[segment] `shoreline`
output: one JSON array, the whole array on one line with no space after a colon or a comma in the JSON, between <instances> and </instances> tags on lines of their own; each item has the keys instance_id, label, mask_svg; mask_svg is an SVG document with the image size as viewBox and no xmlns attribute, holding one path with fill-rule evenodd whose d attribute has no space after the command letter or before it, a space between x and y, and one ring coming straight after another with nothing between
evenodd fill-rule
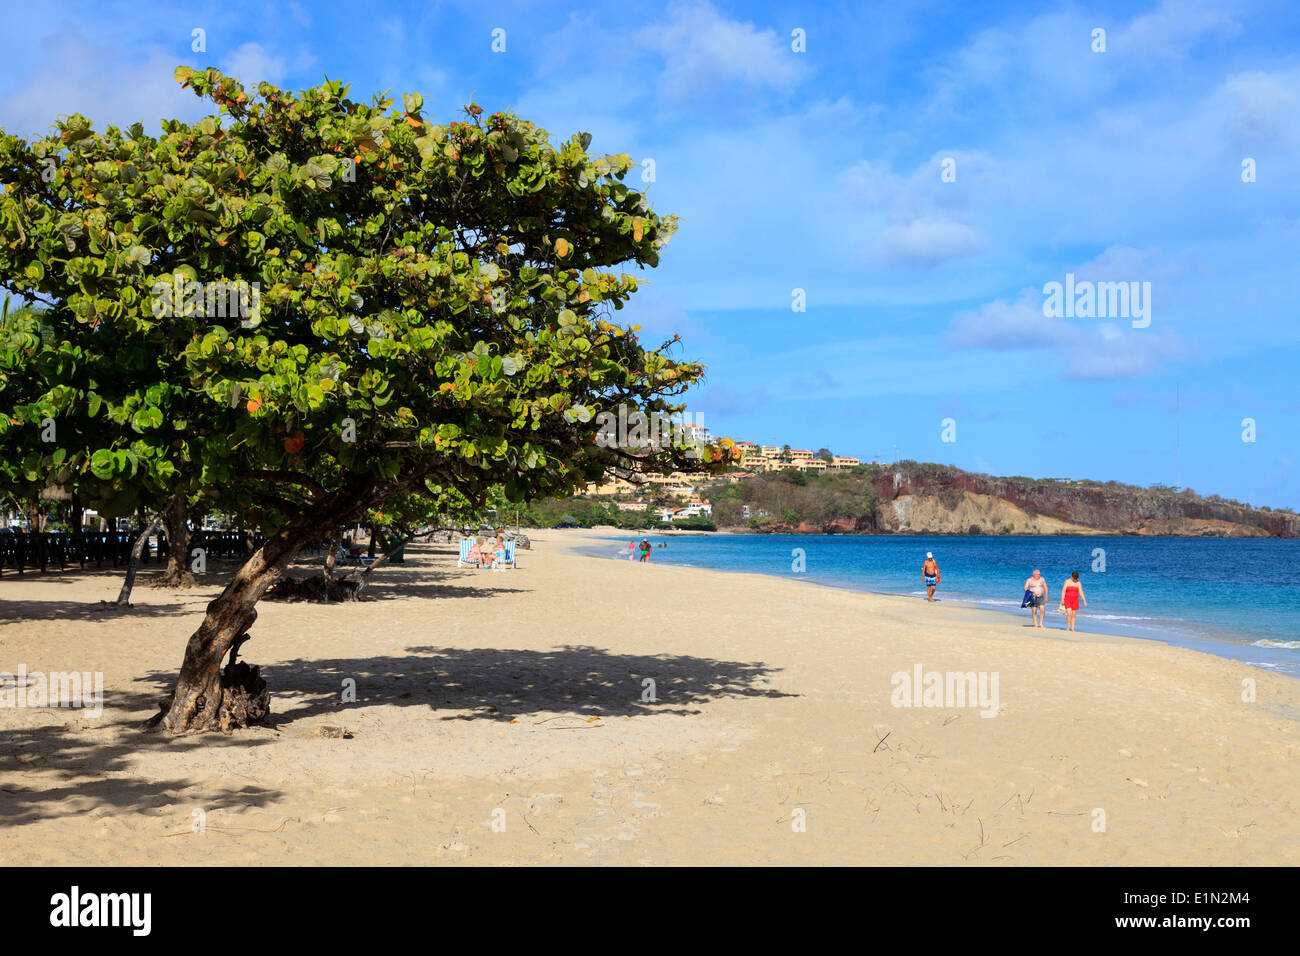
<instances>
[{"instance_id":1,"label":"shoreline","mask_svg":"<svg viewBox=\"0 0 1300 956\"><path fill-rule=\"evenodd\" d=\"M1284 666L1239 656L1247 653L1259 659L1284 648L1278 645L1261 644L1240 638L1237 642L1226 640L1208 630L1197 631L1197 622L1174 618L1150 618L1152 625L1122 624L1083 613L1078 617L1076 634L1158 643L1244 664L1267 673L1274 673L1291 680L1300 680L1300 668L1290 661ZM728 574L751 575L770 580L787 580L797 583L903 600L921 600L918 594L886 590L810 577L800 579L763 571L749 571L676 563L666 556L662 562L674 567ZM1020 608L989 603L996 599L966 595L940 598L933 603L997 614L1023 621L1026 613ZM626 540L627 531L599 526L591 529L564 529L566 533L593 535L592 540ZM720 534L726 533L675 530L660 532L631 532L632 537L659 537ZM1064 617L1049 609L1045 631L1068 634L1063 625ZM931 537L927 535L884 534L880 535L835 535L839 537ZM1009 535L984 537L1088 537L1080 535ZM587 556L618 560L616 555L600 555L588 550L579 552ZM764 538L774 536L750 532L753 537ZM1061 627L1049 626L1054 619Z\"/></svg>"},{"instance_id":2,"label":"shoreline","mask_svg":"<svg viewBox=\"0 0 1300 956\"><path fill-rule=\"evenodd\" d=\"M1085 531L1062 530L1047 532L1013 532L1009 533L987 532L975 535L959 531L891 530L844 531L807 530L757 531L750 528L737 526L720 527L713 533L724 534L749 534L767 536L881 537L989 538L994 539L1014 538L1075 537L1080 538L1103 537L1162 538L1197 540L1209 539L1220 540L1249 539L1254 540L1274 539L1279 540L1292 540L1297 536L1266 533L1257 535L1249 534L1213 534L1205 533L1189 534L1131 531L1115 529L1092 529Z\"/></svg>"}]
</instances>

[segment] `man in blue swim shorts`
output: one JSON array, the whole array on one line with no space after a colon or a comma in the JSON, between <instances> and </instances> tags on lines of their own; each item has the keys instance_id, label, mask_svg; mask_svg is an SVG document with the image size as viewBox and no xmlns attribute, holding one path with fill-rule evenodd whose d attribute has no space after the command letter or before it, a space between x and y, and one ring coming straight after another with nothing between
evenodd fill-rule
<instances>
[{"instance_id":1,"label":"man in blue swim shorts","mask_svg":"<svg viewBox=\"0 0 1300 956\"><path fill-rule=\"evenodd\" d=\"M927 600L933 602L936 589L940 579L939 568L931 553L927 552L922 568L923 582L926 588Z\"/></svg>"}]
</instances>

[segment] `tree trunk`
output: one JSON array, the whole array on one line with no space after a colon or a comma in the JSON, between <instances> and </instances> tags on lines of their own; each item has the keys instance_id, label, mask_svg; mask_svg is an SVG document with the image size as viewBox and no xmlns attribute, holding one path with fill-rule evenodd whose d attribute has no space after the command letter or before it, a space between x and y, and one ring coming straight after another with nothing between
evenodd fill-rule
<instances>
[{"instance_id":1,"label":"tree trunk","mask_svg":"<svg viewBox=\"0 0 1300 956\"><path fill-rule=\"evenodd\" d=\"M31 539L35 547L34 560L43 575L47 569L47 558L46 543L43 533L45 518L42 512L39 497L32 497L28 504L28 532L35 536Z\"/></svg>"},{"instance_id":2,"label":"tree trunk","mask_svg":"<svg viewBox=\"0 0 1300 956\"><path fill-rule=\"evenodd\" d=\"M84 571L85 563L85 550L83 538L83 532L84 510L80 502L79 496L74 492L70 498L71 528L73 546L78 557L79 567Z\"/></svg>"},{"instance_id":3,"label":"tree trunk","mask_svg":"<svg viewBox=\"0 0 1300 956\"><path fill-rule=\"evenodd\" d=\"M231 662L223 676L220 665L228 652L239 650L256 618L256 604L305 546L320 538L321 528L333 528L368 507L363 495L366 486L340 488L274 535L246 561L220 595L208 605L205 619L189 640L175 689L162 712L149 723L160 724L167 734L178 735L239 726L237 707L223 697L238 690L237 704L258 690L237 687L250 669L247 664Z\"/></svg>"},{"instance_id":4,"label":"tree trunk","mask_svg":"<svg viewBox=\"0 0 1300 956\"><path fill-rule=\"evenodd\" d=\"M332 580L336 563L342 540L342 530L340 526L334 529L329 541L329 550L326 557L324 568L324 577L327 583Z\"/></svg>"},{"instance_id":5,"label":"tree trunk","mask_svg":"<svg viewBox=\"0 0 1300 956\"><path fill-rule=\"evenodd\" d=\"M132 591L140 558L144 548L149 538L159 526L162 519L160 515L155 517L148 527L139 535L132 549L124 581L116 603L117 607L128 607L130 595Z\"/></svg>"},{"instance_id":6,"label":"tree trunk","mask_svg":"<svg viewBox=\"0 0 1300 956\"><path fill-rule=\"evenodd\" d=\"M363 569L350 572L342 578L340 582L356 581L356 587L350 599L358 601L361 592L369 582L369 576L374 570L387 562L413 539L414 535L401 538L396 546L387 548L383 555Z\"/></svg>"},{"instance_id":7,"label":"tree trunk","mask_svg":"<svg viewBox=\"0 0 1300 956\"><path fill-rule=\"evenodd\" d=\"M186 503L183 495L177 494L164 510L163 518L170 550L166 571L156 584L161 587L190 587L195 585L196 581L188 566L190 543L190 533Z\"/></svg>"}]
</instances>

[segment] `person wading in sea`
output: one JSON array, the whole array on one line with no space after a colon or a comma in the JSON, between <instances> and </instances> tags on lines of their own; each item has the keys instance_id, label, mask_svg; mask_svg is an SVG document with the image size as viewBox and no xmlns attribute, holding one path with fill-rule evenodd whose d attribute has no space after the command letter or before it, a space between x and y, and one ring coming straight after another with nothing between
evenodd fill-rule
<instances>
[{"instance_id":1,"label":"person wading in sea","mask_svg":"<svg viewBox=\"0 0 1300 956\"><path fill-rule=\"evenodd\" d=\"M1039 569L1035 569L1030 577L1025 581L1024 588L1029 594L1034 627L1044 627L1046 602L1051 594L1046 579L1042 577Z\"/></svg>"},{"instance_id":2,"label":"person wading in sea","mask_svg":"<svg viewBox=\"0 0 1300 956\"><path fill-rule=\"evenodd\" d=\"M1076 571L1071 573L1071 578L1065 581L1062 591L1062 606L1066 615L1066 631L1075 631L1076 616L1080 606L1080 600L1085 608L1087 603L1079 577L1079 573Z\"/></svg>"},{"instance_id":3,"label":"person wading in sea","mask_svg":"<svg viewBox=\"0 0 1300 956\"><path fill-rule=\"evenodd\" d=\"M927 552L925 560L921 568L928 601L933 602L937 586L940 581L940 573L939 568L931 552Z\"/></svg>"}]
</instances>

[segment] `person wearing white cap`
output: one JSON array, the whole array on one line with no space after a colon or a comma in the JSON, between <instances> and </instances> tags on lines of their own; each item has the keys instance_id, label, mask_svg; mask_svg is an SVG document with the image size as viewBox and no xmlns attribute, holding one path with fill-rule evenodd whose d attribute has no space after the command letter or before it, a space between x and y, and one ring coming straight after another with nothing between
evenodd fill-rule
<instances>
[{"instance_id":1,"label":"person wearing white cap","mask_svg":"<svg viewBox=\"0 0 1300 956\"><path fill-rule=\"evenodd\" d=\"M923 581L926 589L928 601L933 602L936 589L941 579L939 568L931 552L927 552L922 568Z\"/></svg>"}]
</instances>

